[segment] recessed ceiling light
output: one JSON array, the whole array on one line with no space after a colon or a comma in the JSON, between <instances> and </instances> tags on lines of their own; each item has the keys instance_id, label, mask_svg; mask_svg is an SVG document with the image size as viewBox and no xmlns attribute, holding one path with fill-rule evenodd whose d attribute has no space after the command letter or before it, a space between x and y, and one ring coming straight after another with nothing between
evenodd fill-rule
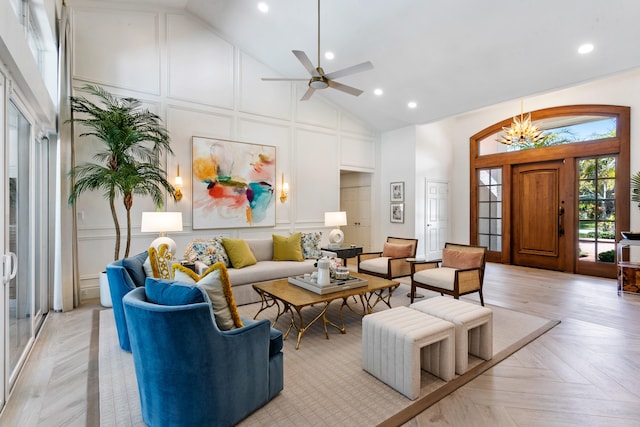
<instances>
[{"instance_id":1,"label":"recessed ceiling light","mask_svg":"<svg viewBox=\"0 0 640 427\"><path fill-rule=\"evenodd\" d=\"M592 52L594 49L594 45L590 43L588 43L581 45L578 49L578 53L582 54L586 54Z\"/></svg>"},{"instance_id":2,"label":"recessed ceiling light","mask_svg":"<svg viewBox=\"0 0 640 427\"><path fill-rule=\"evenodd\" d=\"M329 51L327 51L324 56L328 60L333 60L335 56L333 52Z\"/></svg>"},{"instance_id":3,"label":"recessed ceiling light","mask_svg":"<svg viewBox=\"0 0 640 427\"><path fill-rule=\"evenodd\" d=\"M415 109L417 107L417 103L413 101L411 101L406 105L411 109Z\"/></svg>"},{"instance_id":4,"label":"recessed ceiling light","mask_svg":"<svg viewBox=\"0 0 640 427\"><path fill-rule=\"evenodd\" d=\"M374 90L374 94L378 96L381 96L383 94L383 90L379 88L377 88Z\"/></svg>"},{"instance_id":5,"label":"recessed ceiling light","mask_svg":"<svg viewBox=\"0 0 640 427\"><path fill-rule=\"evenodd\" d=\"M260 2L257 7L261 12L266 13L268 12L269 8L268 4L264 3L265 2Z\"/></svg>"}]
</instances>

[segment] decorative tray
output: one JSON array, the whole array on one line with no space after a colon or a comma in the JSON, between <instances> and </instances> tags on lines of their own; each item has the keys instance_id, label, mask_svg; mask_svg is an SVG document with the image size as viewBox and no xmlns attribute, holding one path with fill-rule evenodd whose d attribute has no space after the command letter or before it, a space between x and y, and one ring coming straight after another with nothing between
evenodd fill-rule
<instances>
[{"instance_id":1,"label":"decorative tray","mask_svg":"<svg viewBox=\"0 0 640 427\"><path fill-rule=\"evenodd\" d=\"M324 286L319 285L316 281L302 275L287 278L289 283L303 288L318 294L324 294L365 286L368 284L367 280L354 277L350 277L346 279L331 279L329 284Z\"/></svg>"}]
</instances>

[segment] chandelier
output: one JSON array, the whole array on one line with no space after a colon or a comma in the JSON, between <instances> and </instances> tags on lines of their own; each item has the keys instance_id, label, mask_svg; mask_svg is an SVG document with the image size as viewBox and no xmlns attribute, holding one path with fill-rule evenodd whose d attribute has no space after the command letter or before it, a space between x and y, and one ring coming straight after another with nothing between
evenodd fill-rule
<instances>
[{"instance_id":1,"label":"chandelier","mask_svg":"<svg viewBox=\"0 0 640 427\"><path fill-rule=\"evenodd\" d=\"M503 144L509 145L516 144L534 143L544 137L543 132L538 127L533 125L531 119L531 115L529 112L525 117L523 111L523 102L521 99L521 112L520 117L513 117L513 121L510 127L504 127L502 128L504 132L497 141Z\"/></svg>"}]
</instances>

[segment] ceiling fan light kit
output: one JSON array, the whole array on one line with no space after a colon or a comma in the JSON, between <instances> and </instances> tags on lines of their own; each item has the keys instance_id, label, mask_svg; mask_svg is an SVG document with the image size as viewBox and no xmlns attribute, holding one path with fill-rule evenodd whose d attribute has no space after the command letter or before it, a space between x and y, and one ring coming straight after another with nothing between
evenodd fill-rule
<instances>
[{"instance_id":1,"label":"ceiling fan light kit","mask_svg":"<svg viewBox=\"0 0 640 427\"><path fill-rule=\"evenodd\" d=\"M309 82L308 84L311 88L316 89L324 89L328 87L330 87L326 78L322 76L313 76Z\"/></svg>"},{"instance_id":2,"label":"ceiling fan light kit","mask_svg":"<svg viewBox=\"0 0 640 427\"><path fill-rule=\"evenodd\" d=\"M308 100L316 90L321 90L329 87L357 97L364 92L359 89L337 82L333 79L373 69L373 64L368 61L327 74L326 75L320 64L321 49L320 48L320 0L318 0L318 26L317 67L314 67L311 61L304 51L296 50L292 51L311 76L308 82L308 89L302 97L302 101ZM263 81L298 81L307 79L295 78L262 78Z\"/></svg>"}]
</instances>

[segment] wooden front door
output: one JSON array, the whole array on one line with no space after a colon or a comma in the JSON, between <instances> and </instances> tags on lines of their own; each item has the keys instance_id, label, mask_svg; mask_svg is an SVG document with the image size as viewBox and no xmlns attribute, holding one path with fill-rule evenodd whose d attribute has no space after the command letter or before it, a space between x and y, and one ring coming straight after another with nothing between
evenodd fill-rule
<instances>
[{"instance_id":1,"label":"wooden front door","mask_svg":"<svg viewBox=\"0 0 640 427\"><path fill-rule=\"evenodd\" d=\"M518 265L556 270L563 270L565 266L564 233L564 218L565 205L563 185L565 181L563 161L553 161L540 163L517 165L513 167L512 180L512 263Z\"/></svg>"}]
</instances>

